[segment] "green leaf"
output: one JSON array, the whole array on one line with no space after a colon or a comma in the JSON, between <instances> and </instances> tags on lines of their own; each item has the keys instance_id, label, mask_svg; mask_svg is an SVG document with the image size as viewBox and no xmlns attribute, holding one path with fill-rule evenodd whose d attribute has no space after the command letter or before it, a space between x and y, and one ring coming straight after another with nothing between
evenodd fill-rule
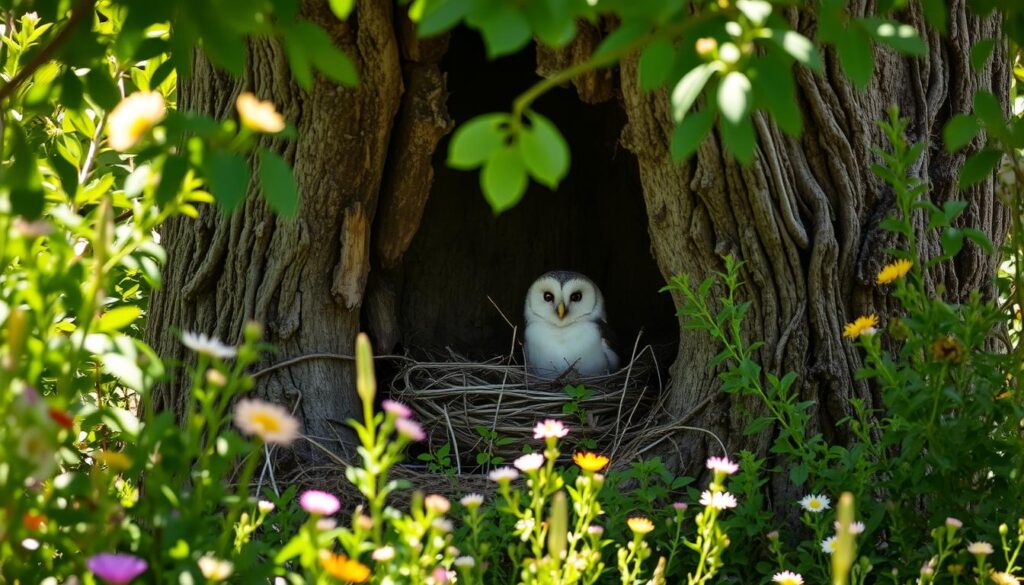
<instances>
[{"instance_id":1,"label":"green leaf","mask_svg":"<svg viewBox=\"0 0 1024 585\"><path fill-rule=\"evenodd\" d=\"M961 170L958 182L959 188L964 189L977 183L989 177L999 163L1003 156L1001 151L993 148L987 148L978 152L967 159Z\"/></svg>"},{"instance_id":2,"label":"green leaf","mask_svg":"<svg viewBox=\"0 0 1024 585\"><path fill-rule=\"evenodd\" d=\"M48 161L59 179L64 192L73 198L77 192L78 186L78 171L75 167L59 154L58 150L53 150L50 154Z\"/></svg>"},{"instance_id":3,"label":"green leaf","mask_svg":"<svg viewBox=\"0 0 1024 585\"><path fill-rule=\"evenodd\" d=\"M546 45L556 48L564 47L573 39L576 33L576 22L571 6L561 0L540 1L528 2L522 5L534 34Z\"/></svg>"},{"instance_id":4,"label":"green leaf","mask_svg":"<svg viewBox=\"0 0 1024 585\"><path fill-rule=\"evenodd\" d=\"M963 233L958 229L949 227L944 229L941 235L940 242L944 255L952 257L959 253L963 245Z\"/></svg>"},{"instance_id":5,"label":"green leaf","mask_svg":"<svg viewBox=\"0 0 1024 585\"><path fill-rule=\"evenodd\" d=\"M238 154L222 151L212 151L207 155L204 166L208 183L211 192L225 211L230 212L244 199L251 176L251 170L245 158Z\"/></svg>"},{"instance_id":6,"label":"green leaf","mask_svg":"<svg viewBox=\"0 0 1024 585\"><path fill-rule=\"evenodd\" d=\"M990 92L984 90L980 90L975 93L973 102L974 110L977 115L985 124L987 129L1003 135L1007 132L1002 108L997 98Z\"/></svg>"},{"instance_id":7,"label":"green leaf","mask_svg":"<svg viewBox=\"0 0 1024 585\"><path fill-rule=\"evenodd\" d=\"M346 20L354 8L355 6L355 0L330 0L329 4L331 9L340 20Z\"/></svg>"},{"instance_id":8,"label":"green leaf","mask_svg":"<svg viewBox=\"0 0 1024 585\"><path fill-rule=\"evenodd\" d=\"M485 198L495 213L500 213L516 205L525 193L528 182L527 172L518 148L514 146L506 146L492 155L485 164L481 176L481 185Z\"/></svg>"},{"instance_id":9,"label":"green leaf","mask_svg":"<svg viewBox=\"0 0 1024 585\"><path fill-rule=\"evenodd\" d=\"M638 74L641 87L646 91L652 91L664 83L671 69L675 55L675 50L670 40L660 37L650 43L643 51L639 60L638 69Z\"/></svg>"},{"instance_id":10,"label":"green leaf","mask_svg":"<svg viewBox=\"0 0 1024 585\"><path fill-rule=\"evenodd\" d=\"M823 68L823 62L819 52L810 39L792 30L780 30L776 29L772 30L769 38L779 46L794 59L802 64L815 71L821 71Z\"/></svg>"},{"instance_id":11,"label":"green leaf","mask_svg":"<svg viewBox=\"0 0 1024 585\"><path fill-rule=\"evenodd\" d=\"M38 163L29 144L20 124L12 123L10 127L13 161L3 174L3 181L10 189L11 210L14 214L23 216L29 219L36 219L42 214L44 203L44 196L42 188L42 180L38 168Z\"/></svg>"},{"instance_id":12,"label":"green leaf","mask_svg":"<svg viewBox=\"0 0 1024 585\"><path fill-rule=\"evenodd\" d=\"M742 164L747 165L753 161L755 146L755 139L754 130L751 119L747 116L740 119L738 123L732 123L724 119L720 119L720 130L723 143Z\"/></svg>"},{"instance_id":13,"label":"green leaf","mask_svg":"<svg viewBox=\"0 0 1024 585\"><path fill-rule=\"evenodd\" d=\"M298 209L299 199L298 188L291 168L279 155L263 147L259 154L259 177L261 189L264 197L276 213L288 218L294 217Z\"/></svg>"},{"instance_id":14,"label":"green leaf","mask_svg":"<svg viewBox=\"0 0 1024 585\"><path fill-rule=\"evenodd\" d=\"M354 87L358 82L358 73L353 63L346 54L336 47L331 38L323 28L307 21L302 21L293 26L288 35L288 43L298 43L309 60L325 77L343 85Z\"/></svg>"},{"instance_id":15,"label":"green leaf","mask_svg":"<svg viewBox=\"0 0 1024 585\"><path fill-rule=\"evenodd\" d=\"M620 26L614 31L602 40L593 53L592 59L598 62L613 62L615 54L644 36L650 29L649 23L629 22Z\"/></svg>"},{"instance_id":16,"label":"green leaf","mask_svg":"<svg viewBox=\"0 0 1024 585\"><path fill-rule=\"evenodd\" d=\"M793 466L790 470L789 478L792 483L797 486L802 486L807 480L810 473L806 464L801 463L801 464Z\"/></svg>"},{"instance_id":17,"label":"green leaf","mask_svg":"<svg viewBox=\"0 0 1024 585\"><path fill-rule=\"evenodd\" d=\"M693 154L707 135L714 122L714 115L706 108L691 114L675 127L670 146L670 151L673 161L678 162L684 160Z\"/></svg>"},{"instance_id":18,"label":"green leaf","mask_svg":"<svg viewBox=\"0 0 1024 585\"><path fill-rule=\"evenodd\" d=\"M962 228L961 231L965 237L983 249L986 253L991 253L994 249L992 242L988 236L983 232L974 228Z\"/></svg>"},{"instance_id":19,"label":"green leaf","mask_svg":"<svg viewBox=\"0 0 1024 585\"><path fill-rule=\"evenodd\" d=\"M125 306L117 307L106 312L101 316L97 324L98 331L105 333L117 332L133 323L142 313L142 309L136 306Z\"/></svg>"},{"instance_id":20,"label":"green leaf","mask_svg":"<svg viewBox=\"0 0 1024 585\"><path fill-rule=\"evenodd\" d=\"M483 36L489 58L493 59L500 56L516 52L527 45L532 37L532 31L525 16L517 6L511 3L501 3L488 10L484 16L472 18L468 22L479 29Z\"/></svg>"},{"instance_id":21,"label":"green leaf","mask_svg":"<svg viewBox=\"0 0 1024 585\"><path fill-rule=\"evenodd\" d=\"M418 34L422 37L430 37L441 33L453 27L466 16L471 6L471 0L441 0L431 4L429 9L418 18ZM416 5L410 8L410 15L414 16L412 12Z\"/></svg>"},{"instance_id":22,"label":"green leaf","mask_svg":"<svg viewBox=\"0 0 1024 585\"><path fill-rule=\"evenodd\" d=\"M724 77L718 88L717 96L718 106L724 119L731 123L736 124L749 112L750 104L751 82L744 73L737 71L732 71Z\"/></svg>"},{"instance_id":23,"label":"green leaf","mask_svg":"<svg viewBox=\"0 0 1024 585\"><path fill-rule=\"evenodd\" d=\"M765 57L754 62L748 72L753 88L752 92L756 99L756 107L767 109L774 121L786 134L796 137L802 132L803 124L802 114L795 93L791 62L782 51L773 48L765 52Z\"/></svg>"},{"instance_id":24,"label":"green leaf","mask_svg":"<svg viewBox=\"0 0 1024 585\"><path fill-rule=\"evenodd\" d=\"M902 53L917 56L927 55L928 51L927 43L919 36L917 31L913 26L890 20L875 18L864 18L859 20L870 34L880 42L889 46Z\"/></svg>"},{"instance_id":25,"label":"green leaf","mask_svg":"<svg viewBox=\"0 0 1024 585\"><path fill-rule=\"evenodd\" d=\"M835 45L843 70L853 83L860 89L864 89L870 81L874 68L874 55L872 45L865 31L852 27L836 36Z\"/></svg>"},{"instance_id":26,"label":"green leaf","mask_svg":"<svg viewBox=\"0 0 1024 585\"><path fill-rule=\"evenodd\" d=\"M177 195L187 172L189 167L188 161L184 156L176 155L169 155L164 162L162 167L160 181L155 193L156 201L161 204L165 204L173 200Z\"/></svg>"},{"instance_id":27,"label":"green leaf","mask_svg":"<svg viewBox=\"0 0 1024 585\"><path fill-rule=\"evenodd\" d=\"M447 164L453 168L461 170L469 170L480 166L505 144L507 132L502 126L509 121L509 115L504 113L491 113L478 116L464 123L456 129L449 143Z\"/></svg>"},{"instance_id":28,"label":"green leaf","mask_svg":"<svg viewBox=\"0 0 1024 585\"><path fill-rule=\"evenodd\" d=\"M996 45L996 39L984 39L975 44L971 49L970 56L970 60L972 67L975 71L979 71L984 67L991 55Z\"/></svg>"},{"instance_id":29,"label":"green leaf","mask_svg":"<svg viewBox=\"0 0 1024 585\"><path fill-rule=\"evenodd\" d=\"M757 26L761 26L770 15L773 9L772 4L764 0L736 0L735 5L747 18L752 23Z\"/></svg>"},{"instance_id":30,"label":"green leaf","mask_svg":"<svg viewBox=\"0 0 1024 585\"><path fill-rule=\"evenodd\" d=\"M980 130L978 120L973 116L962 114L956 114L945 126L943 130L943 139L947 152L953 152L959 150L968 144L976 137Z\"/></svg>"},{"instance_id":31,"label":"green leaf","mask_svg":"<svg viewBox=\"0 0 1024 585\"><path fill-rule=\"evenodd\" d=\"M570 151L568 145L556 126L547 118L539 114L530 112L531 127L520 130L518 141L523 161L528 171L536 180L554 190L568 172L570 164Z\"/></svg>"},{"instance_id":32,"label":"green leaf","mask_svg":"<svg viewBox=\"0 0 1024 585\"><path fill-rule=\"evenodd\" d=\"M678 123L682 121L693 104L716 69L711 63L699 65L682 77L672 91L671 100L674 120Z\"/></svg>"},{"instance_id":33,"label":"green leaf","mask_svg":"<svg viewBox=\"0 0 1024 585\"><path fill-rule=\"evenodd\" d=\"M921 5L927 23L936 29L941 33L945 34L947 31L947 21L948 17L947 12L947 4L945 0L921 0Z\"/></svg>"}]
</instances>

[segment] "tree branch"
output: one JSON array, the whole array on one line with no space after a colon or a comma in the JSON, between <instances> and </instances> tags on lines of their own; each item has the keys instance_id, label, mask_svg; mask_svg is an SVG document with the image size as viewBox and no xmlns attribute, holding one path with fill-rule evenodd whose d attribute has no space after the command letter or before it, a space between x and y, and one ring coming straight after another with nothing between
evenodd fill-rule
<instances>
[{"instance_id":1,"label":"tree branch","mask_svg":"<svg viewBox=\"0 0 1024 585\"><path fill-rule=\"evenodd\" d=\"M71 16L63 29L54 37L52 41L41 50L7 83L0 88L0 103L9 97L46 62L50 61L56 52L70 37L85 16L93 14L93 9L97 0L81 0L72 10Z\"/></svg>"}]
</instances>

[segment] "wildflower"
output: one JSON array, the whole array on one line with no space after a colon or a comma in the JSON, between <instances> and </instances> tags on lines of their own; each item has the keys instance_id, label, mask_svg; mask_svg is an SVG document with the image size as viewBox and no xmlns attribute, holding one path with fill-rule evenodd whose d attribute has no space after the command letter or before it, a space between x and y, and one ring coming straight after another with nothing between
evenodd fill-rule
<instances>
[{"instance_id":1,"label":"wildflower","mask_svg":"<svg viewBox=\"0 0 1024 585\"><path fill-rule=\"evenodd\" d=\"M912 266L912 262L903 258L886 266L877 274L877 284L887 284L891 283L907 274Z\"/></svg>"},{"instance_id":2,"label":"wildflower","mask_svg":"<svg viewBox=\"0 0 1024 585\"><path fill-rule=\"evenodd\" d=\"M302 493L299 500L301 506L307 513L325 516L334 515L340 508L340 502L337 497L327 492L316 490L309 490Z\"/></svg>"},{"instance_id":3,"label":"wildflower","mask_svg":"<svg viewBox=\"0 0 1024 585\"><path fill-rule=\"evenodd\" d=\"M288 445L298 437L299 421L295 418L282 406L273 404L257 399L242 399L236 405L234 415L235 424L246 435L257 436L266 443Z\"/></svg>"},{"instance_id":4,"label":"wildflower","mask_svg":"<svg viewBox=\"0 0 1024 585\"><path fill-rule=\"evenodd\" d=\"M783 571L774 575L772 579L773 582L783 585L803 585L804 581L801 575L790 571Z\"/></svg>"},{"instance_id":5,"label":"wildflower","mask_svg":"<svg viewBox=\"0 0 1024 585\"><path fill-rule=\"evenodd\" d=\"M680 512L684 511L688 508L688 504L684 502L674 502L672 505L675 510Z\"/></svg>"},{"instance_id":6,"label":"wildflower","mask_svg":"<svg viewBox=\"0 0 1024 585\"><path fill-rule=\"evenodd\" d=\"M533 518L524 518L517 521L515 525L515 533L519 534L522 541L524 542L528 541L531 534L536 524Z\"/></svg>"},{"instance_id":7,"label":"wildflower","mask_svg":"<svg viewBox=\"0 0 1024 585\"><path fill-rule=\"evenodd\" d=\"M960 576L963 572L964 566L961 564L950 564L947 568L950 574Z\"/></svg>"},{"instance_id":8,"label":"wildflower","mask_svg":"<svg viewBox=\"0 0 1024 585\"><path fill-rule=\"evenodd\" d=\"M1020 581L1012 574L1004 572L993 572L990 576L991 581L999 585L1020 585Z\"/></svg>"},{"instance_id":9,"label":"wildflower","mask_svg":"<svg viewBox=\"0 0 1024 585\"><path fill-rule=\"evenodd\" d=\"M958 529L962 527L963 525L962 521L956 518L952 517L947 517L945 521L945 525L951 528Z\"/></svg>"},{"instance_id":10,"label":"wildflower","mask_svg":"<svg viewBox=\"0 0 1024 585\"><path fill-rule=\"evenodd\" d=\"M332 518L319 518L315 524L318 531L324 532L328 531L333 530L337 527L337 521Z\"/></svg>"},{"instance_id":11,"label":"wildflower","mask_svg":"<svg viewBox=\"0 0 1024 585\"><path fill-rule=\"evenodd\" d=\"M596 472L601 470L608 465L609 461L608 457L591 452L577 452L573 457L573 462L585 471Z\"/></svg>"},{"instance_id":12,"label":"wildflower","mask_svg":"<svg viewBox=\"0 0 1024 585\"><path fill-rule=\"evenodd\" d=\"M127 456L122 453L114 451L104 450L96 453L96 460L101 463L106 465L110 470L121 471L130 469L134 462Z\"/></svg>"},{"instance_id":13,"label":"wildflower","mask_svg":"<svg viewBox=\"0 0 1024 585\"><path fill-rule=\"evenodd\" d=\"M455 573L447 570L443 566L438 566L433 571L430 577L426 580L429 585L444 585L453 581L456 576Z\"/></svg>"},{"instance_id":14,"label":"wildflower","mask_svg":"<svg viewBox=\"0 0 1024 585\"><path fill-rule=\"evenodd\" d=\"M234 358L237 354L237 349L231 346L225 344L215 337L189 332L184 332L181 339L182 343L187 347L198 354L213 358L225 359Z\"/></svg>"},{"instance_id":15,"label":"wildflower","mask_svg":"<svg viewBox=\"0 0 1024 585\"><path fill-rule=\"evenodd\" d=\"M445 518L437 518L432 521L431 526L434 530L444 533L448 533L452 531L454 527L452 522Z\"/></svg>"},{"instance_id":16,"label":"wildflower","mask_svg":"<svg viewBox=\"0 0 1024 585\"><path fill-rule=\"evenodd\" d=\"M462 568L471 568L475 567L475 559L470 556L461 556L454 559L453 563L455 567Z\"/></svg>"},{"instance_id":17,"label":"wildflower","mask_svg":"<svg viewBox=\"0 0 1024 585\"><path fill-rule=\"evenodd\" d=\"M264 500L259 500L257 506L259 512L264 515L268 514L275 509L275 505L271 502Z\"/></svg>"},{"instance_id":18,"label":"wildflower","mask_svg":"<svg viewBox=\"0 0 1024 585\"><path fill-rule=\"evenodd\" d=\"M19 216L14 219L12 226L19 235L27 239L33 239L51 234L53 231L53 225L44 220L28 221Z\"/></svg>"},{"instance_id":19,"label":"wildflower","mask_svg":"<svg viewBox=\"0 0 1024 585\"><path fill-rule=\"evenodd\" d=\"M520 473L515 469L507 466L492 470L489 474L489 479L500 484L509 482L518 478Z\"/></svg>"},{"instance_id":20,"label":"wildflower","mask_svg":"<svg viewBox=\"0 0 1024 585\"><path fill-rule=\"evenodd\" d=\"M630 529L634 534L641 535L648 534L654 530L654 523L649 519L642 516L635 517L627 518L627 523Z\"/></svg>"},{"instance_id":21,"label":"wildflower","mask_svg":"<svg viewBox=\"0 0 1024 585\"><path fill-rule=\"evenodd\" d=\"M962 361L964 354L964 347L955 337L946 335L941 337L934 341L931 347L932 354L934 361L945 361L955 363Z\"/></svg>"},{"instance_id":22,"label":"wildflower","mask_svg":"<svg viewBox=\"0 0 1024 585\"><path fill-rule=\"evenodd\" d=\"M87 567L93 574L111 585L126 585L148 569L147 561L133 555L117 553L102 553L90 557L87 562Z\"/></svg>"},{"instance_id":23,"label":"wildflower","mask_svg":"<svg viewBox=\"0 0 1024 585\"><path fill-rule=\"evenodd\" d=\"M526 472L535 471L543 466L545 459L544 455L540 453L529 453L518 458L513 462L514 466L521 471Z\"/></svg>"},{"instance_id":24,"label":"wildflower","mask_svg":"<svg viewBox=\"0 0 1024 585\"><path fill-rule=\"evenodd\" d=\"M425 497L424 504L426 509L431 512L442 515L448 512L450 508L450 503L448 499L443 496L437 494L433 494Z\"/></svg>"},{"instance_id":25,"label":"wildflower","mask_svg":"<svg viewBox=\"0 0 1024 585\"><path fill-rule=\"evenodd\" d=\"M394 548L390 546L384 546L372 551L371 558L377 562L386 562L395 558L396 552Z\"/></svg>"},{"instance_id":26,"label":"wildflower","mask_svg":"<svg viewBox=\"0 0 1024 585\"><path fill-rule=\"evenodd\" d=\"M849 533L855 535L862 534L866 528L863 522L855 521L850 524L849 529ZM840 529L840 523L837 521L833 523L837 533Z\"/></svg>"},{"instance_id":27,"label":"wildflower","mask_svg":"<svg viewBox=\"0 0 1024 585\"><path fill-rule=\"evenodd\" d=\"M282 131L285 127L285 122L283 116L277 112L273 103L269 101L261 101L253 94L249 92L244 92L236 99L236 105L242 125L256 132L275 133Z\"/></svg>"},{"instance_id":28,"label":"wildflower","mask_svg":"<svg viewBox=\"0 0 1024 585\"><path fill-rule=\"evenodd\" d=\"M350 559L344 555L338 555L325 551L321 551L319 559L321 565L327 573L341 581L351 583L362 583L368 580L371 574L370 568L356 560Z\"/></svg>"},{"instance_id":29,"label":"wildflower","mask_svg":"<svg viewBox=\"0 0 1024 585\"><path fill-rule=\"evenodd\" d=\"M26 538L21 541L22 546L25 550L32 551L38 550L41 544L37 539L33 538Z\"/></svg>"},{"instance_id":30,"label":"wildflower","mask_svg":"<svg viewBox=\"0 0 1024 585\"><path fill-rule=\"evenodd\" d=\"M22 524L28 531L33 532L37 531L44 527L46 522L46 516L41 514L36 514L29 512L25 512L22 517Z\"/></svg>"},{"instance_id":31,"label":"wildflower","mask_svg":"<svg viewBox=\"0 0 1024 585\"><path fill-rule=\"evenodd\" d=\"M873 314L871 315L858 317L853 323L849 323L844 327L843 336L851 339L856 338L862 335L872 335L877 331L878 321L878 317Z\"/></svg>"},{"instance_id":32,"label":"wildflower","mask_svg":"<svg viewBox=\"0 0 1024 585\"><path fill-rule=\"evenodd\" d=\"M723 473L727 475L731 475L738 471L739 467L737 464L731 461L726 457L709 457L706 463L708 469L719 473Z\"/></svg>"},{"instance_id":33,"label":"wildflower","mask_svg":"<svg viewBox=\"0 0 1024 585\"><path fill-rule=\"evenodd\" d=\"M716 39L708 37L698 38L695 44L695 49L698 55L702 57L707 57L712 56L717 49L718 45Z\"/></svg>"},{"instance_id":34,"label":"wildflower","mask_svg":"<svg viewBox=\"0 0 1024 585\"><path fill-rule=\"evenodd\" d=\"M599 525L592 525L587 528L587 533L591 535L601 536L604 532L604 528Z\"/></svg>"},{"instance_id":35,"label":"wildflower","mask_svg":"<svg viewBox=\"0 0 1024 585\"><path fill-rule=\"evenodd\" d=\"M766 534L766 537L771 541L776 541L780 538L780 534L778 530L772 530Z\"/></svg>"},{"instance_id":36,"label":"wildflower","mask_svg":"<svg viewBox=\"0 0 1024 585\"><path fill-rule=\"evenodd\" d=\"M48 410L48 414L51 420L52 420L62 427L68 429L72 429L74 425L74 418L71 414L51 406Z\"/></svg>"},{"instance_id":37,"label":"wildflower","mask_svg":"<svg viewBox=\"0 0 1024 585\"><path fill-rule=\"evenodd\" d=\"M211 368L207 370L205 376L206 380L209 385L216 388L224 388L227 384L227 378L221 371Z\"/></svg>"},{"instance_id":38,"label":"wildflower","mask_svg":"<svg viewBox=\"0 0 1024 585\"><path fill-rule=\"evenodd\" d=\"M821 541L820 545L822 552L831 554L835 552L837 548L838 544L836 536L831 536Z\"/></svg>"},{"instance_id":39,"label":"wildflower","mask_svg":"<svg viewBox=\"0 0 1024 585\"><path fill-rule=\"evenodd\" d=\"M400 418L394 423L399 435L416 442L422 441L427 437L422 427L416 422L409 419Z\"/></svg>"},{"instance_id":40,"label":"wildflower","mask_svg":"<svg viewBox=\"0 0 1024 585\"><path fill-rule=\"evenodd\" d=\"M198 560L198 565L203 576L207 579L214 582L226 580L233 572L233 564L229 561L218 559L209 555L205 555Z\"/></svg>"},{"instance_id":41,"label":"wildflower","mask_svg":"<svg viewBox=\"0 0 1024 585\"><path fill-rule=\"evenodd\" d=\"M382 403L382 408L385 412L393 415L401 419L407 419L412 416L412 412L410 408L404 404L400 402L392 400L384 400Z\"/></svg>"},{"instance_id":42,"label":"wildflower","mask_svg":"<svg viewBox=\"0 0 1024 585\"><path fill-rule=\"evenodd\" d=\"M354 518L354 524L360 529L364 531L368 531L372 529L374 525L373 519L369 516L365 514L360 514Z\"/></svg>"},{"instance_id":43,"label":"wildflower","mask_svg":"<svg viewBox=\"0 0 1024 585\"><path fill-rule=\"evenodd\" d=\"M461 505L468 509L473 510L478 508L484 503L484 496L477 493L472 493L463 497L460 501Z\"/></svg>"},{"instance_id":44,"label":"wildflower","mask_svg":"<svg viewBox=\"0 0 1024 585\"><path fill-rule=\"evenodd\" d=\"M829 509L831 502L829 498L824 495L811 494L806 496L799 501L799 505L805 510L812 513L819 513Z\"/></svg>"},{"instance_id":45,"label":"wildflower","mask_svg":"<svg viewBox=\"0 0 1024 585\"><path fill-rule=\"evenodd\" d=\"M705 490L702 494L700 499L700 503L705 506L709 506L716 509L721 510L737 507L737 500L733 495L727 492L713 492Z\"/></svg>"},{"instance_id":46,"label":"wildflower","mask_svg":"<svg viewBox=\"0 0 1024 585\"><path fill-rule=\"evenodd\" d=\"M123 99L110 113L107 119L107 127L110 147L119 152L124 152L130 149L165 116L166 110L163 97L158 91L137 92Z\"/></svg>"},{"instance_id":47,"label":"wildflower","mask_svg":"<svg viewBox=\"0 0 1024 585\"><path fill-rule=\"evenodd\" d=\"M992 545L990 543L983 541L969 543L967 549L970 554L978 556L985 556L993 554L994 550Z\"/></svg>"},{"instance_id":48,"label":"wildflower","mask_svg":"<svg viewBox=\"0 0 1024 585\"><path fill-rule=\"evenodd\" d=\"M18 442L17 455L34 466L29 475L37 479L47 478L56 469L55 448L52 438L49 433L37 426L33 426L24 429L21 433Z\"/></svg>"},{"instance_id":49,"label":"wildflower","mask_svg":"<svg viewBox=\"0 0 1024 585\"><path fill-rule=\"evenodd\" d=\"M541 422L538 422L534 428L534 439L564 438L569 431L562 422L554 419L548 419Z\"/></svg>"}]
</instances>

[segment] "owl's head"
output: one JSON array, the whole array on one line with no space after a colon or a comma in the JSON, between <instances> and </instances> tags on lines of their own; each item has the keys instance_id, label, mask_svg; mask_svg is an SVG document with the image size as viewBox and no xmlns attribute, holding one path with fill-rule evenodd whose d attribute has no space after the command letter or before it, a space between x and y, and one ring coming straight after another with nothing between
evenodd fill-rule
<instances>
[{"instance_id":1,"label":"owl's head","mask_svg":"<svg viewBox=\"0 0 1024 585\"><path fill-rule=\"evenodd\" d=\"M524 313L527 323L539 319L557 326L565 326L581 321L592 321L606 318L603 298L599 289L589 278L580 273L568 271L551 271L539 277L531 286L527 294Z\"/></svg>"}]
</instances>

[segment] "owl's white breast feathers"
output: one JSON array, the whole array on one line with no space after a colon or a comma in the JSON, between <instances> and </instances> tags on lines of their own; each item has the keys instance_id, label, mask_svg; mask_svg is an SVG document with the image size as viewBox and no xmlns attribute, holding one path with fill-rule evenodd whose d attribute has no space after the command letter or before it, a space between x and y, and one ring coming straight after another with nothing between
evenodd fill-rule
<instances>
[{"instance_id":1,"label":"owl's white breast feathers","mask_svg":"<svg viewBox=\"0 0 1024 585\"><path fill-rule=\"evenodd\" d=\"M581 375L586 376L604 374L617 369L619 358L602 337L598 324L591 321L580 321L563 328L540 320L528 323L525 332L526 357L528 366L532 372L540 376L554 378L573 368Z\"/></svg>"}]
</instances>

